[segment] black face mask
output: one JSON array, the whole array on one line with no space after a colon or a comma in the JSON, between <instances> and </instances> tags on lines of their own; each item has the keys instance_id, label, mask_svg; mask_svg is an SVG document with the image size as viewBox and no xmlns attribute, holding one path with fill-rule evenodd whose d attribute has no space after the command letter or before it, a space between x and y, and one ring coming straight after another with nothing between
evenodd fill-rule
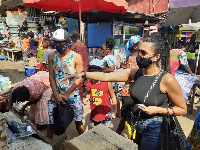
<instances>
[{"instance_id":1,"label":"black face mask","mask_svg":"<svg viewBox=\"0 0 200 150\"><path fill-rule=\"evenodd\" d=\"M139 55L136 57L136 61L139 68L147 68L148 67L153 63L151 59L153 57L143 58Z\"/></svg>"}]
</instances>

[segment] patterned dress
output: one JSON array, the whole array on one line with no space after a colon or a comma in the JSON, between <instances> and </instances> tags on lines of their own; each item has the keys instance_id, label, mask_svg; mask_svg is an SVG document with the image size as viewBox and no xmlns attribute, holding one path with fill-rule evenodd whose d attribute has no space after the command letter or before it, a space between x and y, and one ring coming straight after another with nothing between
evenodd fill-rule
<instances>
[{"instance_id":1,"label":"patterned dress","mask_svg":"<svg viewBox=\"0 0 200 150\"><path fill-rule=\"evenodd\" d=\"M24 86L28 88L29 90L30 95L30 99L36 100L37 99L42 95L41 99L35 104L31 105L31 112L35 117L35 124L43 125L49 123L48 108L48 102L51 97L52 92L50 86L49 77L49 73L45 71L41 71L24 80L20 82L15 86L13 90L17 88L17 87Z\"/></svg>"},{"instance_id":2,"label":"patterned dress","mask_svg":"<svg viewBox=\"0 0 200 150\"><path fill-rule=\"evenodd\" d=\"M198 80L199 77L195 76L193 76L183 67L186 65L188 65L187 56L185 52L184 51L180 51L178 56L180 63L180 65L178 69L175 73L174 76L180 85L182 90L182 92L186 101L188 100L188 96L190 91L191 91L192 88L194 83Z\"/></svg>"},{"instance_id":3,"label":"patterned dress","mask_svg":"<svg viewBox=\"0 0 200 150\"><path fill-rule=\"evenodd\" d=\"M65 60L58 58L57 53L57 51L55 51L55 55L53 65L54 75L57 86L57 91L62 94L64 94L64 92L68 90L73 83L72 81L70 84L69 80L66 80L66 77L72 74L75 74L76 72L75 68L73 64L73 60L75 52L72 52L71 56ZM83 104L80 97L78 88L76 88L75 91L72 92L69 99L68 98L68 102L73 109L74 111L74 121L80 121L84 119ZM56 104L54 95L52 95L52 97L48 104L49 106L49 119L50 124L53 124L53 108L56 107Z\"/></svg>"},{"instance_id":4,"label":"patterned dress","mask_svg":"<svg viewBox=\"0 0 200 150\"><path fill-rule=\"evenodd\" d=\"M38 48L37 59L37 64L36 69L47 70L47 66L44 66L42 69L41 67L44 54L44 52L48 49L44 49L43 46L42 42L41 42ZM43 39L42 40L43 42Z\"/></svg>"}]
</instances>

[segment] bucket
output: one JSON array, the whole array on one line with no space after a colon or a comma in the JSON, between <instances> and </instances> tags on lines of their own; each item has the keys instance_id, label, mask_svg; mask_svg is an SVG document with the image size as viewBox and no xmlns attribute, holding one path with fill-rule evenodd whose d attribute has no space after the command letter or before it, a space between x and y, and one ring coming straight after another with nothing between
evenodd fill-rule
<instances>
[{"instance_id":1,"label":"bucket","mask_svg":"<svg viewBox=\"0 0 200 150\"><path fill-rule=\"evenodd\" d=\"M25 70L25 76L28 76L29 77L35 74L36 73L36 69L37 68L33 67L24 66Z\"/></svg>"},{"instance_id":2,"label":"bucket","mask_svg":"<svg viewBox=\"0 0 200 150\"><path fill-rule=\"evenodd\" d=\"M120 39L115 39L115 45L120 45Z\"/></svg>"}]
</instances>

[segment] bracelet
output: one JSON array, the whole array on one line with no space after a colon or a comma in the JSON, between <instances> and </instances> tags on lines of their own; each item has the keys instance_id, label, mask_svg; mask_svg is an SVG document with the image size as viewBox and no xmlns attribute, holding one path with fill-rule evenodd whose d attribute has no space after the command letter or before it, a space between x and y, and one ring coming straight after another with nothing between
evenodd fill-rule
<instances>
[{"instance_id":1,"label":"bracelet","mask_svg":"<svg viewBox=\"0 0 200 150\"><path fill-rule=\"evenodd\" d=\"M85 78L86 78L86 71L82 71L84 74L80 77Z\"/></svg>"}]
</instances>

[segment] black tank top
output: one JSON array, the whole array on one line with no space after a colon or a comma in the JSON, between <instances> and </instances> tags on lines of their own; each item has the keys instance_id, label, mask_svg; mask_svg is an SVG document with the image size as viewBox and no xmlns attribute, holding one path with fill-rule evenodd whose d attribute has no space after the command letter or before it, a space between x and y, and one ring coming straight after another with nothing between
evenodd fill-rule
<instances>
[{"instance_id":1,"label":"black tank top","mask_svg":"<svg viewBox=\"0 0 200 150\"><path fill-rule=\"evenodd\" d=\"M157 75L151 76L143 76L142 69L138 69L134 78L134 82L133 86L131 90L131 98L132 96L134 103L133 112L136 116L139 111L139 109L136 104L144 104L144 98L154 80L156 76ZM168 72L164 71L163 72L157 81L153 89L147 99L145 103L146 106L157 106L167 108L168 102L168 98L167 94L163 93L162 92L160 89L160 83L162 79L162 77ZM142 112L140 116L145 119L146 118L151 118L152 116L153 115L149 115L143 112ZM157 114L153 116L159 116Z\"/></svg>"}]
</instances>

